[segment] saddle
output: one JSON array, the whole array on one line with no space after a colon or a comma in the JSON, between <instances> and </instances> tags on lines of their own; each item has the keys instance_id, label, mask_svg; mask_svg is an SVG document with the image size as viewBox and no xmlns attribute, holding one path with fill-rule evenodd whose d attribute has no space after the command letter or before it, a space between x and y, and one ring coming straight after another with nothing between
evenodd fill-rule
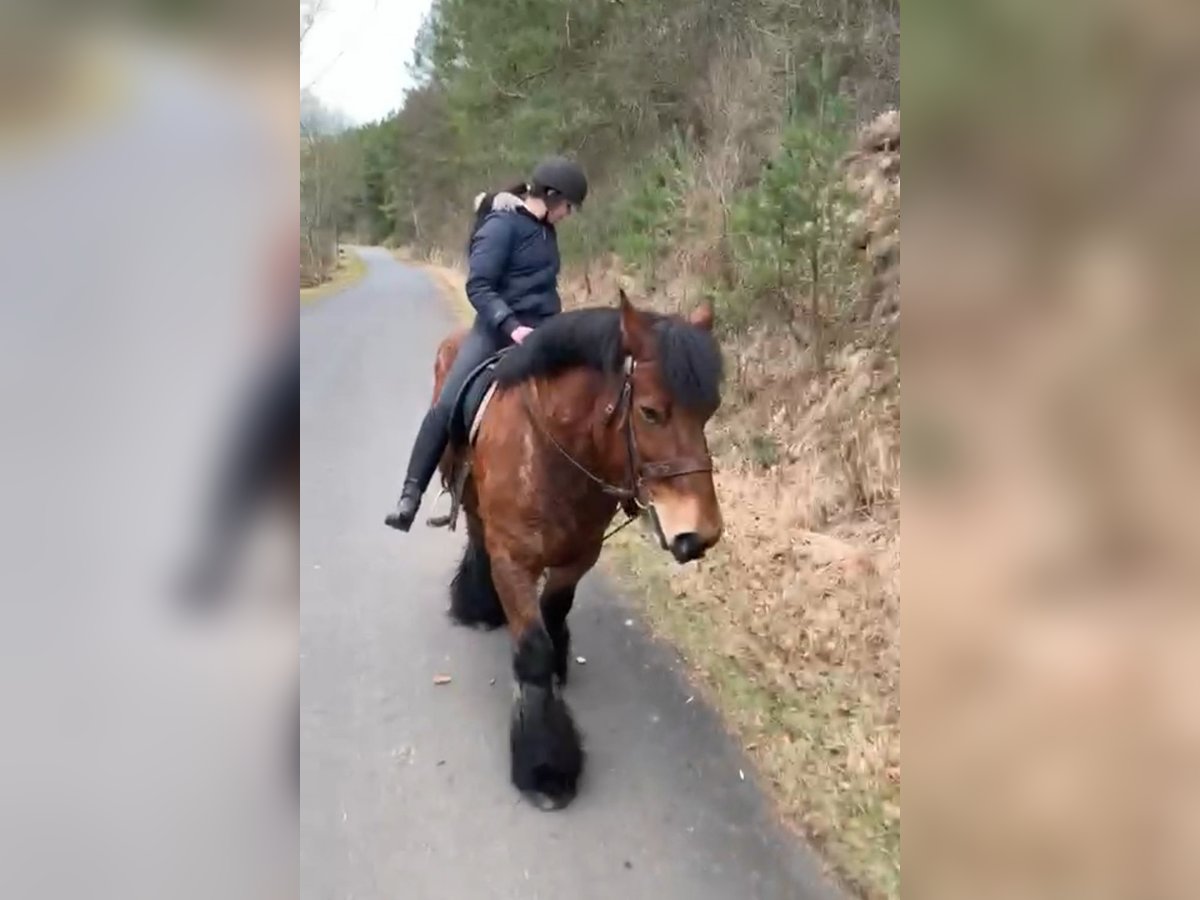
<instances>
[{"instance_id":1,"label":"saddle","mask_svg":"<svg viewBox=\"0 0 1200 900\"><path fill-rule=\"evenodd\" d=\"M461 448L473 445L487 407L495 391L494 369L502 354L498 352L483 362L470 373L458 393L451 408L449 423L449 436L452 447Z\"/></svg>"},{"instance_id":2,"label":"saddle","mask_svg":"<svg viewBox=\"0 0 1200 900\"><path fill-rule=\"evenodd\" d=\"M496 390L494 369L504 350L486 359L468 375L453 402L448 427L449 447L461 451L473 445L489 404ZM454 453L450 473L443 472L442 489L437 498L449 494L451 503L450 510L446 515L428 518L427 523L430 527L446 527L455 532L464 488L472 466L466 453Z\"/></svg>"}]
</instances>

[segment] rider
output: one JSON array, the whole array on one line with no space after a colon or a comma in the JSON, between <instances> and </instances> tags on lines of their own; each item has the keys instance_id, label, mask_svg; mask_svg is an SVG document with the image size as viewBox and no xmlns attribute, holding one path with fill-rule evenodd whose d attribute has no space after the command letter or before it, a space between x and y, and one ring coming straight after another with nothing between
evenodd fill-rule
<instances>
[{"instance_id":1,"label":"rider","mask_svg":"<svg viewBox=\"0 0 1200 900\"><path fill-rule=\"evenodd\" d=\"M504 347L523 342L536 326L562 310L556 283L560 265L555 226L583 204L588 190L587 178L578 163L560 156L543 160L533 171L526 195L521 199L505 197L508 203L496 204L475 232L470 242L467 295L477 314L472 328L463 340L438 397L425 416L414 445L401 495L394 511L385 518L386 525L406 532L411 528L424 493L435 472L447 442L451 408L465 379L475 368Z\"/></svg>"}]
</instances>

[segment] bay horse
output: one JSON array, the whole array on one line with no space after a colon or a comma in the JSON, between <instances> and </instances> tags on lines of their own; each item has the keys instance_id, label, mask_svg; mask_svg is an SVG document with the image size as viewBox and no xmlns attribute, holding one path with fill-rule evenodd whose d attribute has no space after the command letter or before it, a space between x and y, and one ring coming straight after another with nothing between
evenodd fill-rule
<instances>
[{"instance_id":1,"label":"bay horse","mask_svg":"<svg viewBox=\"0 0 1200 900\"><path fill-rule=\"evenodd\" d=\"M450 446L441 462L442 479L449 485L458 466L469 461L469 475L461 491L469 541L451 586L450 614L458 623L492 628L507 624L513 643L515 695L510 734L511 780L526 798L542 809L560 809L575 797L584 759L580 736L559 688L567 682L570 638L567 622L579 580L597 563L606 530L619 507L648 512L662 546L682 564L699 558L720 539L723 527L704 428L719 406L722 363L707 305L685 318L637 310L622 290L619 308L591 308L562 313L537 328L522 344L505 351L495 369L496 388L472 445ZM435 392L439 391L456 353L462 332L441 343L435 365Z\"/></svg>"}]
</instances>

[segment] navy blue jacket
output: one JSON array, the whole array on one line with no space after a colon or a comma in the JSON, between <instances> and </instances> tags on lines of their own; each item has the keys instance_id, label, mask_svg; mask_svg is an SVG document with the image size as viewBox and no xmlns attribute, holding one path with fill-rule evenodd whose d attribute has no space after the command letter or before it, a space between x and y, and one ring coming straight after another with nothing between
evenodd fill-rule
<instances>
[{"instance_id":1,"label":"navy blue jacket","mask_svg":"<svg viewBox=\"0 0 1200 900\"><path fill-rule=\"evenodd\" d=\"M562 304L557 289L560 260L555 229L522 209L494 211L486 217L471 239L466 292L482 323L508 337L517 326L534 327L562 310Z\"/></svg>"}]
</instances>

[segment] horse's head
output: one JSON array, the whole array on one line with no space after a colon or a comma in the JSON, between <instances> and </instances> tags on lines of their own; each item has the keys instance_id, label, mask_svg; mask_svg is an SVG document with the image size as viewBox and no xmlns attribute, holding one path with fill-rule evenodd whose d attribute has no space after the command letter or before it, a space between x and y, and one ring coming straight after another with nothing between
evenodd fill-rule
<instances>
[{"instance_id":1,"label":"horse's head","mask_svg":"<svg viewBox=\"0 0 1200 900\"><path fill-rule=\"evenodd\" d=\"M621 291L621 340L626 359L630 391L627 411L631 453L641 501L649 506L662 544L681 564L702 557L719 539L724 527L715 491L705 426L720 404L721 357L712 333L712 309L704 305L688 318L656 316L638 311Z\"/></svg>"}]
</instances>

